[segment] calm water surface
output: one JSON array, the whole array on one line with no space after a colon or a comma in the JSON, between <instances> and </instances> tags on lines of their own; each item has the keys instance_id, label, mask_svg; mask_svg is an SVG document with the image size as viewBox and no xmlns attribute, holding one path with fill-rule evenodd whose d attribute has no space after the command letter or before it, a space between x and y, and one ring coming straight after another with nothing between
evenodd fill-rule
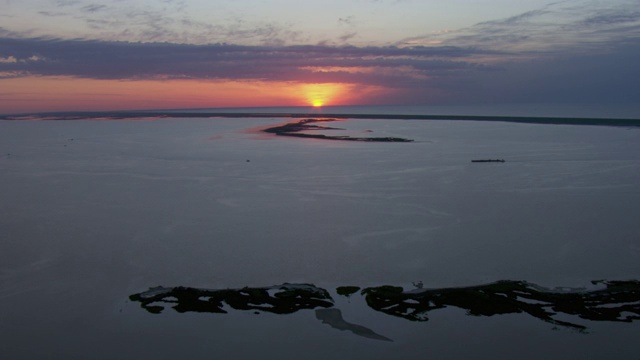
<instances>
[{"instance_id":1,"label":"calm water surface","mask_svg":"<svg viewBox=\"0 0 640 360\"><path fill-rule=\"evenodd\" d=\"M467 316L468 308L452 305L428 313L428 321L413 321L373 309L361 293L340 296L335 288L350 285L362 288L384 285L402 286L406 290L477 286L501 280L522 280L548 289L559 287L598 289L591 281L640 279L640 228L634 215L640 213L640 131L626 128L439 121L351 120L329 124L345 129L342 134L362 136L394 136L414 139L412 143L371 143L312 140L272 136L254 131L289 120L274 119L169 119L150 121L0 121L0 333L0 354L9 359L48 358L190 358L278 356L282 358L471 358L640 358L636 344L640 322L592 321L558 311L556 318L585 326L586 331L547 322L523 312L488 316ZM174 311L170 302L160 314L150 313L128 297L156 286L216 289L264 288L286 283L309 283L328 292L335 311L317 312L322 308L302 309L284 315L224 306L226 314ZM473 164L471 159L506 159L505 163ZM638 298L629 305L638 310ZM392 341L377 339L369 331Z\"/></svg>"}]
</instances>

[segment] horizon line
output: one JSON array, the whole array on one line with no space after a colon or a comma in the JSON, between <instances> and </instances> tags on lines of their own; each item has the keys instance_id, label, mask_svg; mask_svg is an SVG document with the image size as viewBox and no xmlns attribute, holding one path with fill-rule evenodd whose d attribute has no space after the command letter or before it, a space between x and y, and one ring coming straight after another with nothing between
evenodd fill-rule
<instances>
[{"instance_id":1,"label":"horizon line","mask_svg":"<svg viewBox=\"0 0 640 360\"><path fill-rule=\"evenodd\" d=\"M592 125L640 127L640 118L553 116L527 116L491 115L395 114L338 113L298 112L230 112L218 111L225 109L249 109L247 108L200 108L202 109L148 110L85 111L42 112L27 114L14 114L0 115L0 120L12 121L35 120L93 120L100 119L121 120L131 118L156 118L160 119L173 118L268 118L272 117L285 118L305 118L320 119L324 118L343 119L399 120L431 120L504 122L538 124L571 125ZM288 106L285 108L300 108L309 109L309 107L299 106ZM256 109L281 108L283 107L253 107ZM203 110L219 110L205 112Z\"/></svg>"}]
</instances>

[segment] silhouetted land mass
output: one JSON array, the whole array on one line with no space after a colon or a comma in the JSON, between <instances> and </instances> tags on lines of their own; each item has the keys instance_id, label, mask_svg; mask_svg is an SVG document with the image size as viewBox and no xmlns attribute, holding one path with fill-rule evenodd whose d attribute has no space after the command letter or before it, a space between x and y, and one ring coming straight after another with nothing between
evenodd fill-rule
<instances>
[{"instance_id":1,"label":"silhouetted land mass","mask_svg":"<svg viewBox=\"0 0 640 360\"><path fill-rule=\"evenodd\" d=\"M489 316L507 314L524 313L553 324L583 330L585 326L567 321L555 319L559 315L573 315L585 320L596 321L629 322L640 319L640 281L624 281L600 282L607 288L593 291L573 291L569 292L549 291L523 281L502 281L491 284L471 287L425 290L413 293L404 292L402 288L390 286L363 289L368 305L375 310L414 321L426 321L428 312L450 306L465 309L470 316Z\"/></svg>"},{"instance_id":2,"label":"silhouetted land mass","mask_svg":"<svg viewBox=\"0 0 640 360\"><path fill-rule=\"evenodd\" d=\"M222 112L156 111L114 111L112 112L53 112L29 114L5 115L0 115L0 120L26 120L30 119L51 120L113 119L152 118L212 118L216 117L227 118L300 118L319 119L323 118L346 119L388 119L411 120L449 120L472 121L490 121L541 124L588 125L640 127L640 119L614 118L566 117L536 117L514 116L435 115L427 114L418 115L396 114L335 114L327 113L323 114L305 113L263 113L241 112L236 113Z\"/></svg>"},{"instance_id":3,"label":"silhouetted land mass","mask_svg":"<svg viewBox=\"0 0 640 360\"><path fill-rule=\"evenodd\" d=\"M567 315L588 321L630 322L640 319L640 281L593 281L602 288L589 291L576 289L568 290L549 290L524 281L501 281L479 286L437 289L417 289L405 292L402 287L392 286L369 287L359 291L371 309L396 317L412 321L427 321L429 312L450 307L465 309L470 316L489 316L511 314L526 314L552 324L584 331L588 327L568 320ZM184 287L158 287L130 296L130 300L140 302L141 307L151 313L161 313L167 305L179 312L194 312L225 313L224 304L236 310L264 311L279 314L287 314L306 309L330 308L335 305L327 290L308 284L284 284L270 287L216 290L209 290ZM356 293L360 288L353 286L337 288L338 295L350 295Z\"/></svg>"},{"instance_id":4,"label":"silhouetted land mass","mask_svg":"<svg viewBox=\"0 0 640 360\"><path fill-rule=\"evenodd\" d=\"M172 304L173 309L180 312L228 313L224 308L224 303L236 310L248 310L261 311L279 314L288 314L304 309L314 309L319 307L328 308L333 306L332 298L327 291L308 284L285 284L277 286L258 288L251 288L215 290L209 290L186 287L175 287L171 288L159 287L152 288L142 293L131 295L130 300L140 302L143 308L152 313L161 313L165 307L159 304Z\"/></svg>"},{"instance_id":5,"label":"silhouetted land mass","mask_svg":"<svg viewBox=\"0 0 640 360\"><path fill-rule=\"evenodd\" d=\"M344 129L314 125L310 125L310 123L317 122L327 122L336 121L336 119L326 119L304 119L296 122L288 123L284 125L273 127L263 130L264 132L271 133L282 136L287 136L318 139L329 140L357 141L372 142L412 142L413 140L395 137L363 137L341 136L340 135L332 136L320 134L315 134L303 133L300 131L319 130L344 130Z\"/></svg>"},{"instance_id":6,"label":"silhouetted land mass","mask_svg":"<svg viewBox=\"0 0 640 360\"><path fill-rule=\"evenodd\" d=\"M354 294L360 290L360 287L354 286L341 286L336 289L337 294L343 296L350 296Z\"/></svg>"}]
</instances>

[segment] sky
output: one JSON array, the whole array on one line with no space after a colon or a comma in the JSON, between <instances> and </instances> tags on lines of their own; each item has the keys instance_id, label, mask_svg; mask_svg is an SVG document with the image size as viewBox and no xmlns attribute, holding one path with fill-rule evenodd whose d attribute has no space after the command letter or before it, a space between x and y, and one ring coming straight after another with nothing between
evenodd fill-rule
<instances>
[{"instance_id":1,"label":"sky","mask_svg":"<svg viewBox=\"0 0 640 360\"><path fill-rule=\"evenodd\" d=\"M241 0L0 0L0 113L55 111L284 106L557 103L640 104L640 0L530 0Z\"/></svg>"}]
</instances>

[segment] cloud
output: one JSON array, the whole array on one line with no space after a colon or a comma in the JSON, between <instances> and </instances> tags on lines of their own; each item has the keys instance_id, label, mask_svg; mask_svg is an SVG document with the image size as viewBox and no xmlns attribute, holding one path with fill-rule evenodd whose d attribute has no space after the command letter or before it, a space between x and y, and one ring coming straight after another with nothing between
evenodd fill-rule
<instances>
[{"instance_id":1,"label":"cloud","mask_svg":"<svg viewBox=\"0 0 640 360\"><path fill-rule=\"evenodd\" d=\"M615 10L611 11L603 11L598 13L583 20L579 24L586 26L618 25L632 23L637 23L640 19L640 11L634 11L630 12L621 10Z\"/></svg>"},{"instance_id":2,"label":"cloud","mask_svg":"<svg viewBox=\"0 0 640 360\"><path fill-rule=\"evenodd\" d=\"M0 39L0 57L32 60L0 63L0 71L23 71L34 75L53 76L72 76L99 79L149 79L166 78L223 79L243 79L332 82L360 82L370 84L408 83L426 77L456 71L483 70L483 66L465 60L474 56L495 55L495 52L489 52L451 47L427 48L370 47L305 45L295 46L245 46L224 44L210 45L190 45L186 44L109 42L86 40L57 40L37 38L27 39ZM311 68L348 68L358 67L384 69L412 69L412 72L398 71L394 76L393 71L358 73L339 71L316 72L307 70Z\"/></svg>"},{"instance_id":3,"label":"cloud","mask_svg":"<svg viewBox=\"0 0 640 360\"><path fill-rule=\"evenodd\" d=\"M524 13L503 19L496 20L485 22L480 23L476 25L477 27L488 26L496 26L500 25L505 26L513 26L525 23L527 23L531 20L535 19L550 13L546 6L545 8L528 11Z\"/></svg>"},{"instance_id":4,"label":"cloud","mask_svg":"<svg viewBox=\"0 0 640 360\"><path fill-rule=\"evenodd\" d=\"M20 34L8 30L0 26L0 38L13 38L20 37ZM1 48L0 50L2 50Z\"/></svg>"},{"instance_id":5,"label":"cloud","mask_svg":"<svg viewBox=\"0 0 640 360\"><path fill-rule=\"evenodd\" d=\"M338 24L340 25L347 26L354 26L355 24L355 16L351 15L343 18L339 18L338 20Z\"/></svg>"},{"instance_id":6,"label":"cloud","mask_svg":"<svg viewBox=\"0 0 640 360\"><path fill-rule=\"evenodd\" d=\"M4 63L7 64L13 63L17 63L17 59L13 56L9 56L7 57L0 57L0 64Z\"/></svg>"},{"instance_id":7,"label":"cloud","mask_svg":"<svg viewBox=\"0 0 640 360\"><path fill-rule=\"evenodd\" d=\"M637 0L624 0L613 2L595 2L587 0L566 0L553 3L512 17L479 23L471 27L439 34L432 34L414 37L398 42L397 46L411 46L435 43L454 46L473 46L504 51L560 53L580 49L591 51L608 44L615 43L622 38L640 38L640 13Z\"/></svg>"},{"instance_id":8,"label":"cloud","mask_svg":"<svg viewBox=\"0 0 640 360\"><path fill-rule=\"evenodd\" d=\"M382 4L386 3L391 4L396 4L405 3L413 1L414 0L366 0L367 2L374 3L378 3Z\"/></svg>"},{"instance_id":9,"label":"cloud","mask_svg":"<svg viewBox=\"0 0 640 360\"><path fill-rule=\"evenodd\" d=\"M583 0L567 0L507 18L481 23L466 29L406 39L392 46L339 46L358 36L356 31L347 32L340 38L313 45L287 45L291 39L305 37L290 28L271 23L247 24L239 17L224 24L202 24L186 18L166 16L156 12L139 9L128 14L126 19L97 16L88 11L83 18L91 27L108 33L119 28L116 38L142 39L146 42L54 39L16 34L0 27L0 79L32 76L69 77L111 80L159 80L186 79L315 83L340 83L394 89L380 101L402 103L469 102L554 102L607 101L640 102L640 92L634 82L640 75L640 12L630 5L638 1L622 1L611 7L589 5ZM187 26L203 38L193 45L193 37L172 30ZM259 39L256 45L236 45L236 41L247 43L246 39ZM86 6L86 3L66 2L62 6ZM172 1L169 6L183 6L182 1ZM111 8L99 8L94 13L109 12ZM348 26L354 18L348 17L341 21ZM211 45L213 39L223 39Z\"/></svg>"},{"instance_id":10,"label":"cloud","mask_svg":"<svg viewBox=\"0 0 640 360\"><path fill-rule=\"evenodd\" d=\"M0 57L0 64L14 64L41 61L47 60L45 59L35 55L32 56L27 58L23 58L19 59L13 56L4 57Z\"/></svg>"},{"instance_id":11,"label":"cloud","mask_svg":"<svg viewBox=\"0 0 640 360\"><path fill-rule=\"evenodd\" d=\"M478 102L488 102L501 103L508 102L531 103L590 103L594 104L611 103L628 103L637 104L640 100L640 89L637 85L637 80L640 76L640 69L637 65L640 61L640 41L635 40L618 43L606 52L585 53L581 52L567 53L560 56L541 58L533 60L507 63L494 73L486 72L467 73L463 81L442 81L435 86L451 93L455 93L460 98L473 99Z\"/></svg>"},{"instance_id":12,"label":"cloud","mask_svg":"<svg viewBox=\"0 0 640 360\"><path fill-rule=\"evenodd\" d=\"M581 102L640 102L640 93L635 82L640 76L640 41L633 39L619 42L605 51L586 53L579 51L540 57L519 58L517 53L450 46L428 47L372 47L307 45L285 46L246 46L226 44L200 45L165 43L140 43L79 40L0 38L0 79L30 76L56 76L112 80L160 80L183 79L248 81L282 81L304 83L339 83L382 87L395 90L379 101L402 103L457 102Z\"/></svg>"},{"instance_id":13,"label":"cloud","mask_svg":"<svg viewBox=\"0 0 640 360\"><path fill-rule=\"evenodd\" d=\"M91 4L83 7L81 9L82 12L94 13L97 12L104 10L108 7L107 6L102 4Z\"/></svg>"},{"instance_id":14,"label":"cloud","mask_svg":"<svg viewBox=\"0 0 640 360\"><path fill-rule=\"evenodd\" d=\"M82 2L79 0L56 0L55 3L56 6L61 7L65 7L74 6L79 4Z\"/></svg>"},{"instance_id":15,"label":"cloud","mask_svg":"<svg viewBox=\"0 0 640 360\"><path fill-rule=\"evenodd\" d=\"M60 12L44 11L39 11L38 14L47 17L61 17L68 16L69 14L64 12Z\"/></svg>"},{"instance_id":16,"label":"cloud","mask_svg":"<svg viewBox=\"0 0 640 360\"><path fill-rule=\"evenodd\" d=\"M292 24L283 24L273 21L247 21L241 16L231 16L215 21L197 20L187 7L187 2L183 0L164 0L153 6L145 6L139 2L118 1L110 4L83 0L57 0L52 8L44 8L37 12L38 15L50 18L55 17L57 22L68 22L66 36L80 38L88 36L94 39L121 41L164 42L199 44L207 44L220 42L249 44L280 45L305 41L300 31L294 30ZM32 28L31 33L40 35L48 33L36 27Z\"/></svg>"},{"instance_id":17,"label":"cloud","mask_svg":"<svg viewBox=\"0 0 640 360\"><path fill-rule=\"evenodd\" d=\"M356 37L359 34L356 32L352 32L343 35L339 37L339 40L344 43L346 43L350 40Z\"/></svg>"}]
</instances>

